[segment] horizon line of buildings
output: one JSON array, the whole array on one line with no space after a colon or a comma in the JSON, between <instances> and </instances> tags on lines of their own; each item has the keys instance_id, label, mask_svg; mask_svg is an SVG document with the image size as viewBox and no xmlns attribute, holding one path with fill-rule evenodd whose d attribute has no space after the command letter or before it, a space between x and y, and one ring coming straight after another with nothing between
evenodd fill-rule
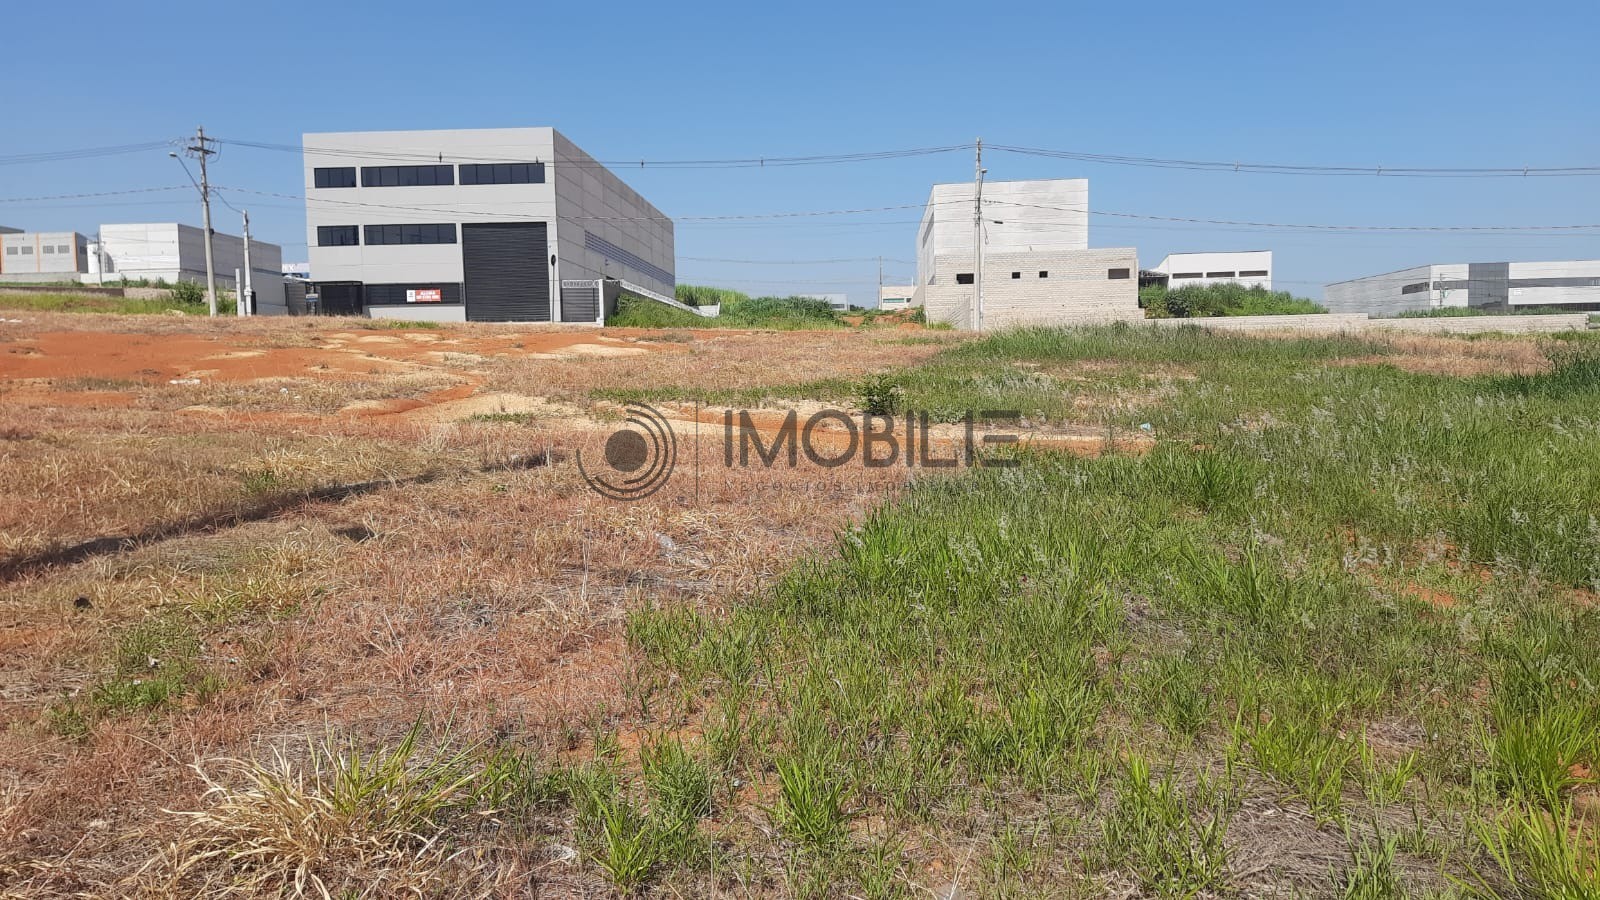
<instances>
[{"instance_id":1,"label":"horizon line of buildings","mask_svg":"<svg viewBox=\"0 0 1600 900\"><path fill-rule=\"evenodd\" d=\"M526 128L310 133L303 135L302 153L308 262L284 266L279 245L253 239L249 247L257 313L305 312L450 321L604 323L621 290L675 305L675 223L611 171L550 126ZM1138 289L1233 284L1272 291L1275 275L1271 250L1172 253L1145 270L1134 247L1090 247L1088 178L1003 181L984 181L980 210L973 182L933 184L916 236L916 277L911 285L881 285L876 300L883 309L924 308L928 321L975 329L1020 325L1142 320ZM1432 264L1328 284L1324 302L1331 311L1381 315L1454 306L1506 311L1537 306L1600 310L1600 260L1556 262ZM101 225L93 242L81 233L0 231L0 282L204 279L204 231L181 223ZM220 286L230 287L243 263L243 239L213 231L214 268ZM851 308L846 294L815 295L839 309ZM982 228L982 272L978 271L975 234Z\"/></svg>"}]
</instances>

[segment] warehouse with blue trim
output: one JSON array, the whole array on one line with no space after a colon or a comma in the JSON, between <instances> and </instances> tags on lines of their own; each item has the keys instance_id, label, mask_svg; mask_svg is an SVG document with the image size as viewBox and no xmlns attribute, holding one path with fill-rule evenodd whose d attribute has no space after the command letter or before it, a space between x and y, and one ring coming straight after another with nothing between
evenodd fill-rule
<instances>
[{"instance_id":1,"label":"warehouse with blue trim","mask_svg":"<svg viewBox=\"0 0 1600 900\"><path fill-rule=\"evenodd\" d=\"M675 283L673 222L612 172L551 127L496 129L317 133L302 136L309 257L316 311L321 313L441 321L604 323L606 298L616 296L615 284L639 294L672 297Z\"/></svg>"}]
</instances>

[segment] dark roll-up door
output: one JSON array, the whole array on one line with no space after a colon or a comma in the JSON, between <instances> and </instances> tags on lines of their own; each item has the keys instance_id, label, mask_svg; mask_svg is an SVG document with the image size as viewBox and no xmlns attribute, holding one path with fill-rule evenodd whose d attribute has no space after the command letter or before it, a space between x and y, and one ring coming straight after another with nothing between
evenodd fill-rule
<instances>
[{"instance_id":1,"label":"dark roll-up door","mask_svg":"<svg viewBox=\"0 0 1600 900\"><path fill-rule=\"evenodd\" d=\"M598 320L599 300L599 287L595 284L579 286L563 286L561 290L561 305L562 321L570 323L592 323Z\"/></svg>"},{"instance_id":2,"label":"dark roll-up door","mask_svg":"<svg viewBox=\"0 0 1600 900\"><path fill-rule=\"evenodd\" d=\"M468 223L462 226L462 249L465 279L466 314L469 321L505 322L538 322L551 320L547 224L542 222L530 223Z\"/></svg>"}]
</instances>

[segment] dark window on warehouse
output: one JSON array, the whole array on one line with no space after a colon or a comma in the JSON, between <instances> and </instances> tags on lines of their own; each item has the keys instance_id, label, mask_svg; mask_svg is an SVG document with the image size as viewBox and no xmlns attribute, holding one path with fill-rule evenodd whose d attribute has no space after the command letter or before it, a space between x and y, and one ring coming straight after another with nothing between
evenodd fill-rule
<instances>
[{"instance_id":1,"label":"dark window on warehouse","mask_svg":"<svg viewBox=\"0 0 1600 900\"><path fill-rule=\"evenodd\" d=\"M464 164L460 166L460 185L523 184L541 184L545 182L545 166L541 163L497 163L495 164Z\"/></svg>"},{"instance_id":2,"label":"dark window on warehouse","mask_svg":"<svg viewBox=\"0 0 1600 900\"><path fill-rule=\"evenodd\" d=\"M957 273L956 278L956 284L974 284L974 275L971 273Z\"/></svg>"},{"instance_id":3,"label":"dark window on warehouse","mask_svg":"<svg viewBox=\"0 0 1600 900\"><path fill-rule=\"evenodd\" d=\"M355 246L359 244L358 226L352 225L348 226L317 226L317 245L325 247L332 246Z\"/></svg>"},{"instance_id":4,"label":"dark window on warehouse","mask_svg":"<svg viewBox=\"0 0 1600 900\"><path fill-rule=\"evenodd\" d=\"M356 186L356 171L354 167L319 167L314 169L314 188L348 188Z\"/></svg>"},{"instance_id":5,"label":"dark window on warehouse","mask_svg":"<svg viewBox=\"0 0 1600 900\"><path fill-rule=\"evenodd\" d=\"M55 252L55 245L43 245L43 253L49 255L53 255Z\"/></svg>"},{"instance_id":6,"label":"dark window on warehouse","mask_svg":"<svg viewBox=\"0 0 1600 900\"><path fill-rule=\"evenodd\" d=\"M33 255L34 251L33 247L24 245L21 249L22 255Z\"/></svg>"},{"instance_id":7,"label":"dark window on warehouse","mask_svg":"<svg viewBox=\"0 0 1600 900\"><path fill-rule=\"evenodd\" d=\"M417 244L456 244L456 226L452 223L433 224L371 225L365 226L365 244L370 245Z\"/></svg>"},{"instance_id":8,"label":"dark window on warehouse","mask_svg":"<svg viewBox=\"0 0 1600 900\"><path fill-rule=\"evenodd\" d=\"M1219 271L1215 272L1207 272L1205 277L1212 278L1230 278L1235 277L1235 272L1231 271Z\"/></svg>"},{"instance_id":9,"label":"dark window on warehouse","mask_svg":"<svg viewBox=\"0 0 1600 900\"><path fill-rule=\"evenodd\" d=\"M1021 271L1014 271L1010 274L1012 279L1021 279Z\"/></svg>"},{"instance_id":10,"label":"dark window on warehouse","mask_svg":"<svg viewBox=\"0 0 1600 900\"><path fill-rule=\"evenodd\" d=\"M1130 268L1113 268L1108 270L1108 279L1119 280L1130 279Z\"/></svg>"},{"instance_id":11,"label":"dark window on warehouse","mask_svg":"<svg viewBox=\"0 0 1600 900\"><path fill-rule=\"evenodd\" d=\"M1171 276L1174 279L1194 279L1203 277L1203 273L1197 272L1193 272L1189 273L1176 273Z\"/></svg>"},{"instance_id":12,"label":"dark window on warehouse","mask_svg":"<svg viewBox=\"0 0 1600 900\"><path fill-rule=\"evenodd\" d=\"M1401 289L1402 295L1428 291L1430 288L1430 282L1423 282L1415 283L1404 285Z\"/></svg>"},{"instance_id":13,"label":"dark window on warehouse","mask_svg":"<svg viewBox=\"0 0 1600 900\"><path fill-rule=\"evenodd\" d=\"M418 165L416 166L392 166L362 167L362 187L425 186L454 185L454 165Z\"/></svg>"},{"instance_id":14,"label":"dark window on warehouse","mask_svg":"<svg viewBox=\"0 0 1600 900\"><path fill-rule=\"evenodd\" d=\"M1239 277L1265 277L1269 275L1268 270L1245 270L1239 272Z\"/></svg>"},{"instance_id":15,"label":"dark window on warehouse","mask_svg":"<svg viewBox=\"0 0 1600 900\"><path fill-rule=\"evenodd\" d=\"M18 246L6 247L6 255L18 255Z\"/></svg>"},{"instance_id":16,"label":"dark window on warehouse","mask_svg":"<svg viewBox=\"0 0 1600 900\"><path fill-rule=\"evenodd\" d=\"M1047 279L1049 276L1049 272L1045 270L1040 270L1038 277L1041 279Z\"/></svg>"}]
</instances>

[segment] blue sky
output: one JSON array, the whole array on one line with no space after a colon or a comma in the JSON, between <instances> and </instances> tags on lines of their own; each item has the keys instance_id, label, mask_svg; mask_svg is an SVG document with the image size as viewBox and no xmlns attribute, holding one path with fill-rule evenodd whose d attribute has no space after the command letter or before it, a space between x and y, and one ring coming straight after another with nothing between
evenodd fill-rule
<instances>
[{"instance_id":1,"label":"blue sky","mask_svg":"<svg viewBox=\"0 0 1600 900\"><path fill-rule=\"evenodd\" d=\"M7 6L4 42L9 92L0 157L176 138L201 125L220 138L298 145L303 131L554 125L599 159L686 159L829 154L985 142L1120 155L1278 163L1446 167L1600 165L1600 3L1505 3L997 4L477 3L112 4ZM1128 167L989 153L989 178L1088 177L1094 210L1263 222L1429 225L1600 223L1600 177L1489 179L1285 176ZM1600 233L1507 235L1329 234L1185 226L1100 216L1091 219L1092 246L1136 246L1145 266L1176 250L1274 249L1279 286L1319 297L1322 283L1434 261L1600 258ZM911 277L917 212L912 210L770 224L678 224L678 279L767 293L845 291L864 301L876 288L875 262L753 265L701 259L803 260L886 257L889 280ZM638 190L672 217L921 204L932 182L971 179L970 152L880 162L780 169L618 170ZM185 185L187 181L161 150L84 160L0 165L0 199ZM99 223L200 219L193 191L0 204L0 225L92 232ZM227 146L212 170L217 185L296 195L302 190L299 155ZM256 235L283 245L285 260L305 259L303 208L294 201L232 192L226 199L250 209ZM218 205L217 228L237 232L237 215Z\"/></svg>"}]
</instances>

